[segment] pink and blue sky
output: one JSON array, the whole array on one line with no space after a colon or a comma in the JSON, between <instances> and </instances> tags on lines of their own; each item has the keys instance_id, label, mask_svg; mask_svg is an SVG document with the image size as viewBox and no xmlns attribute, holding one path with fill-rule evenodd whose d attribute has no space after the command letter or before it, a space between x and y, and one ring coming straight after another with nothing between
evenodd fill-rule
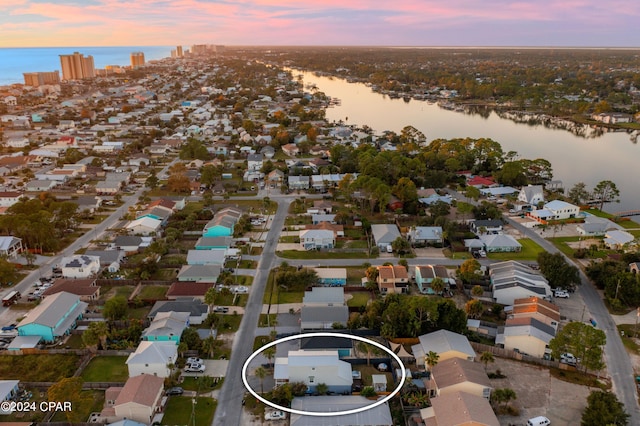
<instances>
[{"instance_id":1,"label":"pink and blue sky","mask_svg":"<svg viewBox=\"0 0 640 426\"><path fill-rule=\"evenodd\" d=\"M194 44L255 45L347 45L398 46L551 46L640 47L640 0L391 0L0 0L0 47L189 45Z\"/></svg>"}]
</instances>

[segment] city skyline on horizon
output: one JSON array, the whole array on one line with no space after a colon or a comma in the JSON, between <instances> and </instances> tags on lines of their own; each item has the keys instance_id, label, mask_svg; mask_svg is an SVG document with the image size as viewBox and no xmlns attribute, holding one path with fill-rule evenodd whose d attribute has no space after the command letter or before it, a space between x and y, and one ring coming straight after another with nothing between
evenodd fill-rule
<instances>
[{"instance_id":1,"label":"city skyline on horizon","mask_svg":"<svg viewBox=\"0 0 640 426\"><path fill-rule=\"evenodd\" d=\"M10 5L0 6L0 30L3 34L0 47L13 48L43 47L166 46L200 44L218 44L230 46L297 46L429 47L608 48L640 48L640 33L636 28L640 12L640 4L615 0L605 3L594 0L524 0L520 1L490 0L481 3L468 0L451 0L445 4L432 0L400 0L393 2L359 0L344 2L333 0L312 0L303 4L289 0L245 0L236 4L221 0L177 0L169 4L165 1L149 0L132 3L121 0L57 0L17 0ZM80 46L77 42L80 37L83 42Z\"/></svg>"}]
</instances>

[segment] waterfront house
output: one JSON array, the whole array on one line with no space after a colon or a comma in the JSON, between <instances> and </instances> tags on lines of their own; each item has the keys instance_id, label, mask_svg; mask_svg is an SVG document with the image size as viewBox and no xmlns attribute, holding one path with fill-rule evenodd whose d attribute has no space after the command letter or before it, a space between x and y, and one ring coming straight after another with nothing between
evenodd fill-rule
<instances>
[{"instance_id":1,"label":"waterfront house","mask_svg":"<svg viewBox=\"0 0 640 426\"><path fill-rule=\"evenodd\" d=\"M605 233L604 243L606 247L612 250L620 250L624 248L635 240L635 236L626 231L620 230L612 230Z\"/></svg>"},{"instance_id":2,"label":"waterfront house","mask_svg":"<svg viewBox=\"0 0 640 426\"><path fill-rule=\"evenodd\" d=\"M545 198L544 197L543 185L527 185L529 186L522 187L518 195L517 199L519 202L533 206L537 206L540 202L544 202Z\"/></svg>"}]
</instances>

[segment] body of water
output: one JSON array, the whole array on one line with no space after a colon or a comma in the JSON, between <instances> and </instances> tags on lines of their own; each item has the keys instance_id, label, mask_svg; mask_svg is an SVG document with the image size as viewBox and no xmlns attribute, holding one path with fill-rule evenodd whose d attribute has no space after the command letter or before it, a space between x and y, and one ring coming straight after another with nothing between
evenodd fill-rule
<instances>
[{"instance_id":1,"label":"body of water","mask_svg":"<svg viewBox=\"0 0 640 426\"><path fill-rule=\"evenodd\" d=\"M61 74L60 60L59 55L70 54L78 52L86 56L90 55L94 57L95 68L103 68L108 65L130 65L130 53L140 51L144 53L146 61L165 58L170 56L170 51L175 47L161 46L119 46L117 47L62 47L40 48L0 48L0 85L24 83L23 72L45 72L59 70Z\"/></svg>"},{"instance_id":2,"label":"body of water","mask_svg":"<svg viewBox=\"0 0 640 426\"><path fill-rule=\"evenodd\" d=\"M486 118L477 114L469 114L444 109L435 104L424 101L393 99L375 92L362 83L350 83L342 79L314 75L313 73L294 70L294 76L302 73L304 84L315 84L318 90L329 96L340 99L342 103L327 110L326 117L329 122L342 122L360 126L367 125L378 133L388 130L398 133L409 124L424 133L428 140L462 138L490 138L502 145L504 152L515 151L523 158L533 159L544 158L551 162L555 179L562 181L567 192L576 182L585 182L590 189L602 180L612 180L620 191L620 203L605 204L605 210L612 212L640 209L640 168L637 163L640 158L640 147L631 141L629 133L623 132L606 132L601 135L587 138L576 135L566 130L554 129L539 125L520 124L500 117L493 112Z\"/></svg>"}]
</instances>

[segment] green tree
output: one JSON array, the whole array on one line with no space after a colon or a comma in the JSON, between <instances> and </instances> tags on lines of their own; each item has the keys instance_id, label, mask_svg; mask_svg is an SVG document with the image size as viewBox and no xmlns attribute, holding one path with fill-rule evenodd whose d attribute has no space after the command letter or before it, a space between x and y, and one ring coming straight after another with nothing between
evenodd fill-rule
<instances>
[{"instance_id":1,"label":"green tree","mask_svg":"<svg viewBox=\"0 0 640 426\"><path fill-rule=\"evenodd\" d=\"M49 402L71 402L71 407L82 407L91 404L93 399L90 393L86 393L82 391L83 379L79 377L73 377L69 378L64 378L50 387L47 392L47 398ZM84 414L82 410L72 409L73 410L66 411L65 414L67 421L74 423L84 421Z\"/></svg>"},{"instance_id":2,"label":"green tree","mask_svg":"<svg viewBox=\"0 0 640 426\"><path fill-rule=\"evenodd\" d=\"M491 352L487 351L486 351L482 353L480 357L480 361L484 364L485 368L485 373L487 368L488 363L492 363L496 361L495 360L494 356Z\"/></svg>"},{"instance_id":3,"label":"green tree","mask_svg":"<svg viewBox=\"0 0 640 426\"><path fill-rule=\"evenodd\" d=\"M609 391L598 390L591 392L587 399L588 404L583 413L581 420L581 426L600 426L604 425L611 426L624 426L628 425L629 414L624 409L624 405L617 399L616 395Z\"/></svg>"},{"instance_id":4,"label":"green tree","mask_svg":"<svg viewBox=\"0 0 640 426\"><path fill-rule=\"evenodd\" d=\"M484 306L482 302L476 299L466 301L465 307L465 311L468 317L473 318L479 318L484 311Z\"/></svg>"},{"instance_id":5,"label":"green tree","mask_svg":"<svg viewBox=\"0 0 640 426\"><path fill-rule=\"evenodd\" d=\"M444 290L445 286L445 283L443 279L439 277L435 277L429 285L432 289L437 295L441 295Z\"/></svg>"},{"instance_id":6,"label":"green tree","mask_svg":"<svg viewBox=\"0 0 640 426\"><path fill-rule=\"evenodd\" d=\"M123 296L114 296L106 301L102 311L104 317L111 321L126 319L128 307L127 299Z\"/></svg>"},{"instance_id":7,"label":"green tree","mask_svg":"<svg viewBox=\"0 0 640 426\"><path fill-rule=\"evenodd\" d=\"M503 407L506 407L510 401L517 399L515 391L509 388L498 388L493 391L491 395L491 401L499 405L499 404L503 404Z\"/></svg>"},{"instance_id":8,"label":"green tree","mask_svg":"<svg viewBox=\"0 0 640 426\"><path fill-rule=\"evenodd\" d=\"M620 192L617 187L615 183L609 180L605 180L598 183L595 187L592 194L594 199L600 203L599 209L602 210L605 203L619 202L619 198Z\"/></svg>"},{"instance_id":9,"label":"green tree","mask_svg":"<svg viewBox=\"0 0 640 426\"><path fill-rule=\"evenodd\" d=\"M19 276L17 272L14 264L10 262L3 258L0 258L0 283L4 285L10 284L17 283Z\"/></svg>"},{"instance_id":10,"label":"green tree","mask_svg":"<svg viewBox=\"0 0 640 426\"><path fill-rule=\"evenodd\" d=\"M429 406L429 397L427 393L413 392L407 398L407 403L414 407L419 408L424 408Z\"/></svg>"},{"instance_id":11,"label":"green tree","mask_svg":"<svg viewBox=\"0 0 640 426\"><path fill-rule=\"evenodd\" d=\"M373 387L374 386L366 386L361 390L360 394L361 396L369 398L370 397L374 397L378 395Z\"/></svg>"},{"instance_id":12,"label":"green tree","mask_svg":"<svg viewBox=\"0 0 640 426\"><path fill-rule=\"evenodd\" d=\"M266 369L261 366L259 366L255 369L254 374L255 376L260 379L261 387L261 394L264 394L264 379L266 378L267 374L267 373Z\"/></svg>"},{"instance_id":13,"label":"green tree","mask_svg":"<svg viewBox=\"0 0 640 426\"><path fill-rule=\"evenodd\" d=\"M329 390L327 385L324 383L318 383L315 388L316 392L320 395L324 395L327 394L328 390Z\"/></svg>"},{"instance_id":14,"label":"green tree","mask_svg":"<svg viewBox=\"0 0 640 426\"><path fill-rule=\"evenodd\" d=\"M484 293L484 289L479 285L474 285L471 290L471 294L475 297L481 297Z\"/></svg>"},{"instance_id":15,"label":"green tree","mask_svg":"<svg viewBox=\"0 0 640 426\"><path fill-rule=\"evenodd\" d=\"M584 182L578 182L568 191L567 196L571 202L578 205L582 205L584 202L588 201L590 195L588 191Z\"/></svg>"},{"instance_id":16,"label":"green tree","mask_svg":"<svg viewBox=\"0 0 640 426\"><path fill-rule=\"evenodd\" d=\"M153 189L157 187L159 183L159 180L155 173L156 172L152 172L147 178L145 182L145 186L151 189Z\"/></svg>"},{"instance_id":17,"label":"green tree","mask_svg":"<svg viewBox=\"0 0 640 426\"><path fill-rule=\"evenodd\" d=\"M272 361L274 358L276 354L276 350L275 346L270 346L272 347L267 348L262 351L263 356L267 359L270 365L271 365Z\"/></svg>"},{"instance_id":18,"label":"green tree","mask_svg":"<svg viewBox=\"0 0 640 426\"><path fill-rule=\"evenodd\" d=\"M202 340L199 335L196 329L191 327L186 327L182 333L180 341L185 343L188 349L191 350L200 351L202 346Z\"/></svg>"},{"instance_id":19,"label":"green tree","mask_svg":"<svg viewBox=\"0 0 640 426\"><path fill-rule=\"evenodd\" d=\"M425 356L424 363L425 361L425 365L429 371L438 363L439 359L439 354L433 351L429 351Z\"/></svg>"},{"instance_id":20,"label":"green tree","mask_svg":"<svg viewBox=\"0 0 640 426\"><path fill-rule=\"evenodd\" d=\"M568 264L561 253L556 253L552 254L544 251L538 254L537 259L541 272L548 280L552 288L570 289L581 283L578 269L573 265Z\"/></svg>"},{"instance_id":21,"label":"green tree","mask_svg":"<svg viewBox=\"0 0 640 426\"><path fill-rule=\"evenodd\" d=\"M549 346L552 351L552 356L557 359L564 353L571 353L576 357L580 359L580 365L585 369L596 370L600 370L605 366L602 359L603 347L606 343L606 336L604 332L588 324L580 322L570 322L562 328L550 342Z\"/></svg>"},{"instance_id":22,"label":"green tree","mask_svg":"<svg viewBox=\"0 0 640 426\"><path fill-rule=\"evenodd\" d=\"M479 262L475 259L466 259L460 266L458 273L459 277L466 283L470 283L473 281L477 280L481 277L478 273L481 266Z\"/></svg>"},{"instance_id":23,"label":"green tree","mask_svg":"<svg viewBox=\"0 0 640 426\"><path fill-rule=\"evenodd\" d=\"M411 248L409 242L404 238L400 236L399 236L391 243L392 249L399 254L403 254L409 252Z\"/></svg>"},{"instance_id":24,"label":"green tree","mask_svg":"<svg viewBox=\"0 0 640 426\"><path fill-rule=\"evenodd\" d=\"M186 193L191 192L190 181L187 175L187 171L186 166L182 163L176 163L170 168L169 173L169 177L167 183L167 187L170 191L175 192L182 193Z\"/></svg>"}]
</instances>

